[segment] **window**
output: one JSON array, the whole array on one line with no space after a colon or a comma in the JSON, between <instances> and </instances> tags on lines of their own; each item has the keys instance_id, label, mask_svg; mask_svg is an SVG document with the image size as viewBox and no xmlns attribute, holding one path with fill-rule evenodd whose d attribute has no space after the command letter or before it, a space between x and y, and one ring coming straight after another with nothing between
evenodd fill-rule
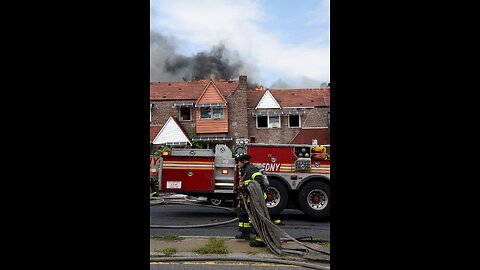
<instances>
[{"instance_id":1,"label":"window","mask_svg":"<svg viewBox=\"0 0 480 270\"><path fill-rule=\"evenodd\" d=\"M257 128L268 128L268 117L266 116L257 116Z\"/></svg>"},{"instance_id":2,"label":"window","mask_svg":"<svg viewBox=\"0 0 480 270\"><path fill-rule=\"evenodd\" d=\"M222 108L213 108L213 118L216 119L224 119L224 109Z\"/></svg>"},{"instance_id":3,"label":"window","mask_svg":"<svg viewBox=\"0 0 480 270\"><path fill-rule=\"evenodd\" d=\"M191 121L191 109L188 107L180 107L180 121Z\"/></svg>"},{"instance_id":4,"label":"window","mask_svg":"<svg viewBox=\"0 0 480 270\"><path fill-rule=\"evenodd\" d=\"M300 115L289 115L289 127L292 128L296 128L300 127Z\"/></svg>"},{"instance_id":5,"label":"window","mask_svg":"<svg viewBox=\"0 0 480 270\"><path fill-rule=\"evenodd\" d=\"M224 119L224 108L214 108L208 107L206 108L200 108L200 118L203 119Z\"/></svg>"},{"instance_id":6,"label":"window","mask_svg":"<svg viewBox=\"0 0 480 270\"><path fill-rule=\"evenodd\" d=\"M257 116L257 128L280 128L281 126L280 120L280 116Z\"/></svg>"},{"instance_id":7,"label":"window","mask_svg":"<svg viewBox=\"0 0 480 270\"><path fill-rule=\"evenodd\" d=\"M280 116L269 116L269 128L280 128Z\"/></svg>"},{"instance_id":8,"label":"window","mask_svg":"<svg viewBox=\"0 0 480 270\"><path fill-rule=\"evenodd\" d=\"M328 127L330 127L330 112L328 112L327 117Z\"/></svg>"},{"instance_id":9,"label":"window","mask_svg":"<svg viewBox=\"0 0 480 270\"><path fill-rule=\"evenodd\" d=\"M200 119L212 119L212 108L210 108L206 107L208 108L200 108Z\"/></svg>"}]
</instances>

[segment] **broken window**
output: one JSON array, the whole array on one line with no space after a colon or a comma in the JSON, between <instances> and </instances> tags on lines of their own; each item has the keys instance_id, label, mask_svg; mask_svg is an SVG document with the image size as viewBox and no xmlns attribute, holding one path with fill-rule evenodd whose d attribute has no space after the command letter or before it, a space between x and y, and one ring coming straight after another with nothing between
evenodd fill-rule
<instances>
[{"instance_id":1,"label":"broken window","mask_svg":"<svg viewBox=\"0 0 480 270\"><path fill-rule=\"evenodd\" d=\"M257 128L267 128L268 126L268 117L266 116L257 116Z\"/></svg>"},{"instance_id":2,"label":"broken window","mask_svg":"<svg viewBox=\"0 0 480 270\"><path fill-rule=\"evenodd\" d=\"M180 120L183 121L190 121L191 119L191 109L188 107L180 107Z\"/></svg>"},{"instance_id":3,"label":"broken window","mask_svg":"<svg viewBox=\"0 0 480 270\"><path fill-rule=\"evenodd\" d=\"M200 118L203 119L212 119L212 108L208 107L206 108L200 108Z\"/></svg>"},{"instance_id":4,"label":"broken window","mask_svg":"<svg viewBox=\"0 0 480 270\"><path fill-rule=\"evenodd\" d=\"M281 127L280 122L280 116L257 116L257 128L279 128Z\"/></svg>"},{"instance_id":5,"label":"broken window","mask_svg":"<svg viewBox=\"0 0 480 270\"><path fill-rule=\"evenodd\" d=\"M300 127L300 115L289 115L289 127L292 128L296 128Z\"/></svg>"},{"instance_id":6,"label":"broken window","mask_svg":"<svg viewBox=\"0 0 480 270\"><path fill-rule=\"evenodd\" d=\"M213 118L216 119L224 119L224 109L222 108L213 108Z\"/></svg>"}]
</instances>

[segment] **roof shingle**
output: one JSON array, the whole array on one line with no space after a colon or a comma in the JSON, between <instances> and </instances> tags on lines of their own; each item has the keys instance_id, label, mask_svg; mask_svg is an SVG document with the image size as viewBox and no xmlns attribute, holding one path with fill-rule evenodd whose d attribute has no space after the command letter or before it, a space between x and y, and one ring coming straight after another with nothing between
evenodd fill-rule
<instances>
[{"instance_id":1,"label":"roof shingle","mask_svg":"<svg viewBox=\"0 0 480 270\"><path fill-rule=\"evenodd\" d=\"M306 129L302 128L299 132L290 142L290 144L311 144L313 139L317 139L317 144L322 145L326 145L330 144L329 128L310 128Z\"/></svg>"},{"instance_id":2,"label":"roof shingle","mask_svg":"<svg viewBox=\"0 0 480 270\"><path fill-rule=\"evenodd\" d=\"M202 93L210 80L198 80L200 81L184 82L150 82L150 100L196 100ZM238 85L238 81L213 81L221 93L225 96L231 95Z\"/></svg>"},{"instance_id":3,"label":"roof shingle","mask_svg":"<svg viewBox=\"0 0 480 270\"><path fill-rule=\"evenodd\" d=\"M330 88L313 88L311 89L293 89L279 90L271 89L270 92L274 97L281 107L330 107ZM258 103L266 92L261 90L260 91L250 90L247 93L247 108L255 108Z\"/></svg>"}]
</instances>

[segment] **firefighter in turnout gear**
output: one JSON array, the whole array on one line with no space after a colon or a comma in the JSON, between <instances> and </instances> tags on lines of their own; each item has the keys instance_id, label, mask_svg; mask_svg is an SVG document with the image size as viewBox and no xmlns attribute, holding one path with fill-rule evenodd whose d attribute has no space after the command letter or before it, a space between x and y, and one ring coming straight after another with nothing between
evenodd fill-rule
<instances>
[{"instance_id":1,"label":"firefighter in turnout gear","mask_svg":"<svg viewBox=\"0 0 480 270\"><path fill-rule=\"evenodd\" d=\"M240 170L240 187L244 200L241 204L241 209L238 214L239 220L239 231L242 232L234 237L237 239L241 239L250 240L250 246L255 247L264 247L265 245L261 238L257 236L256 232L252 225L251 221L244 207L248 207L251 200L249 195L247 189L248 184L252 181L258 181L264 192L264 199L266 199L266 191L268 183L264 177L263 173L259 171L259 169L251 164L249 161L251 157L247 153L236 154L235 158L237 165Z\"/></svg>"}]
</instances>

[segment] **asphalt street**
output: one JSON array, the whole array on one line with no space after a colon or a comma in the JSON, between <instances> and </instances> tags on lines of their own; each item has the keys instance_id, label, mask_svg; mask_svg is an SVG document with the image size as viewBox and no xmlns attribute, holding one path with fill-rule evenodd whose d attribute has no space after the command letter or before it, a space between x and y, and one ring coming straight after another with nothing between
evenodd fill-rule
<instances>
[{"instance_id":1,"label":"asphalt street","mask_svg":"<svg viewBox=\"0 0 480 270\"><path fill-rule=\"evenodd\" d=\"M309 269L299 266L293 266L281 264L267 263L241 262L220 262L159 262L150 262L150 270L158 270L162 269L175 270L217 270L225 269L234 270L266 270L270 269L275 270L288 270Z\"/></svg>"},{"instance_id":2,"label":"asphalt street","mask_svg":"<svg viewBox=\"0 0 480 270\"><path fill-rule=\"evenodd\" d=\"M207 208L185 205L158 205L150 207L150 224L163 225L189 225L215 223L230 220L236 217L236 214L227 211L222 209ZM293 209L286 209L277 217L286 223L281 228L294 238L308 236L317 237L323 239L330 240L330 220L317 221L309 219L304 213L299 210ZM166 229L150 228L150 236L159 236L167 234L174 234L182 236L233 236L237 234L238 222L234 222L229 224L219 226L203 228L183 229Z\"/></svg>"}]
</instances>

